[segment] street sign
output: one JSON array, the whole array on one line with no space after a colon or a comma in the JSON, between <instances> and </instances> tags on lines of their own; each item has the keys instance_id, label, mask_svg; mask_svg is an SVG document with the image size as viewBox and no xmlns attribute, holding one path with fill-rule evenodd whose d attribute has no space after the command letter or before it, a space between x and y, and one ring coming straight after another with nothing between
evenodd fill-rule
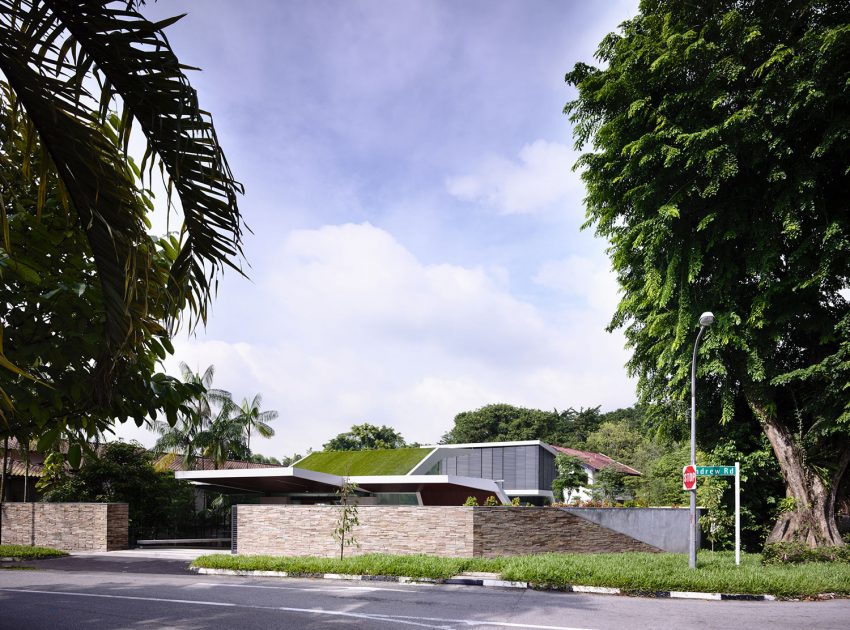
<instances>
[{"instance_id":1,"label":"street sign","mask_svg":"<svg viewBox=\"0 0 850 630\"><path fill-rule=\"evenodd\" d=\"M699 476L735 476L736 472L736 466L696 466L696 474Z\"/></svg>"},{"instance_id":2,"label":"street sign","mask_svg":"<svg viewBox=\"0 0 850 630\"><path fill-rule=\"evenodd\" d=\"M696 490L697 472L695 467L691 465L686 465L683 469L683 490Z\"/></svg>"}]
</instances>

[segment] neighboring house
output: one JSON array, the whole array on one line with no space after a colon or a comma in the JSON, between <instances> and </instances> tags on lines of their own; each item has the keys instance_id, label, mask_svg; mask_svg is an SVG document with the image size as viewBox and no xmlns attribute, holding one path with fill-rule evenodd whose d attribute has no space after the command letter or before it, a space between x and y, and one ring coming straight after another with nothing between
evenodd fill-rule
<instances>
[{"instance_id":1,"label":"neighboring house","mask_svg":"<svg viewBox=\"0 0 850 630\"><path fill-rule=\"evenodd\" d=\"M588 484L572 494L568 499L573 499L577 498L581 501L585 501L591 498L591 488L594 484L596 472L605 468L609 468L628 476L639 476L642 474L637 470L619 462L603 454L599 453L584 451L558 446L551 447L556 451L577 458L583 462L583 466L588 478Z\"/></svg>"}]
</instances>

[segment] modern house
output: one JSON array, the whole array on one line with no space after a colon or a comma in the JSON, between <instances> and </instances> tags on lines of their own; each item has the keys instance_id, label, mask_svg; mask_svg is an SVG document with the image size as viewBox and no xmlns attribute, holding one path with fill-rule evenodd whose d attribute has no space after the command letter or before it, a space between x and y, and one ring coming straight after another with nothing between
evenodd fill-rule
<instances>
[{"instance_id":1,"label":"modern house","mask_svg":"<svg viewBox=\"0 0 850 630\"><path fill-rule=\"evenodd\" d=\"M641 474L635 470L600 454L563 449L538 440L525 441L437 445L424 447L360 451L319 452L311 454L288 467L268 467L249 469L236 467L219 470L176 471L176 476L213 491L255 495L260 503L297 504L304 505L334 503L337 499L337 491L346 478L356 484L362 505L460 505L472 495L482 504L491 496L505 504L516 498L525 503L541 505L553 500L552 483L556 475L555 458L559 452L567 452L586 461L589 480L601 468L612 466L625 474Z\"/></svg>"}]
</instances>

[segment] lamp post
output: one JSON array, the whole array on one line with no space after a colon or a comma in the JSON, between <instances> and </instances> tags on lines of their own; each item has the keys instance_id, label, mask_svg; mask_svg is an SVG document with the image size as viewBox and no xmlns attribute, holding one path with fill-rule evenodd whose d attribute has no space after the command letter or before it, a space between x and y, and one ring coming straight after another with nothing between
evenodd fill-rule
<instances>
[{"instance_id":1,"label":"lamp post","mask_svg":"<svg viewBox=\"0 0 850 630\"><path fill-rule=\"evenodd\" d=\"M714 315L710 312L704 312L699 319L700 329L695 342L692 359L691 382L691 409L690 462L691 466L696 467L696 361L699 342L704 330L714 323ZM696 542L696 529L697 525L696 510L696 484L690 492L689 544L689 568L696 568L697 549Z\"/></svg>"}]
</instances>

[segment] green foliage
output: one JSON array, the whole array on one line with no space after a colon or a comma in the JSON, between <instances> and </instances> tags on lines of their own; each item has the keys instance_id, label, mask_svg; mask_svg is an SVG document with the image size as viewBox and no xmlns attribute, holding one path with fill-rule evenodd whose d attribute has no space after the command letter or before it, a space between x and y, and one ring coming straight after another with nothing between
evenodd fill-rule
<instances>
[{"instance_id":1,"label":"green foliage","mask_svg":"<svg viewBox=\"0 0 850 630\"><path fill-rule=\"evenodd\" d=\"M26 118L14 109L8 89L0 82L0 233L0 305L0 356L21 370L14 374L1 367L0 419L7 419L3 429L24 443L32 439L42 451L56 444L61 437L72 441L72 460L89 437L107 431L114 422L132 420L138 425L160 413L172 423L195 388L159 372L157 363L173 352L169 334L160 322L169 316L168 273L177 255L178 243L174 237L159 239L141 235L135 243L144 277L133 281L128 289L133 295L136 326L120 353L110 352L105 346L107 320L104 288L98 277L89 242L77 224L79 219L58 178L50 172L49 159ZM136 203L146 208L150 201L147 192L129 185ZM114 128L108 125L109 134L117 141Z\"/></svg>"},{"instance_id":2,"label":"green foliage","mask_svg":"<svg viewBox=\"0 0 850 630\"><path fill-rule=\"evenodd\" d=\"M408 473L433 449L423 448L400 448L387 450L316 452L311 453L298 463L297 467L337 475L403 475Z\"/></svg>"},{"instance_id":3,"label":"green foliage","mask_svg":"<svg viewBox=\"0 0 850 630\"><path fill-rule=\"evenodd\" d=\"M357 486L346 476L337 493L339 503L338 510L338 517L332 535L339 544L339 560L343 559L345 546L360 546L354 535L354 528L360 524L359 519L357 501Z\"/></svg>"},{"instance_id":4,"label":"green foliage","mask_svg":"<svg viewBox=\"0 0 850 630\"><path fill-rule=\"evenodd\" d=\"M235 196L243 190L231 175L208 113L203 111L181 65L162 31L176 19L152 23L136 12L134 3L46 3L3 0L0 12L0 69L15 96L1 107L28 119L33 138L36 132L45 157L39 169L40 177L59 178L68 211L69 231L88 242L85 251L102 295L102 360L105 372L137 348L136 334L147 335L149 277L151 253L146 243L146 207L134 192L133 175L140 176L157 160L169 191L178 193L185 226L167 269L167 320L178 319L185 305L191 321L204 320L216 285L212 277L226 265L238 271L242 226ZM148 143L143 165L132 174L126 159L129 136L135 119ZM123 108L113 134L105 124L116 96ZM152 296L161 302L159 273L153 273ZM25 205L21 211L40 215L42 204ZM13 193L3 201L15 208L22 199ZM43 334L62 331L62 324L47 324ZM22 171L28 171L29 162L19 162ZM93 383L108 391L108 377L105 383Z\"/></svg>"},{"instance_id":5,"label":"green foliage","mask_svg":"<svg viewBox=\"0 0 850 630\"><path fill-rule=\"evenodd\" d=\"M501 506L501 501L493 495L491 495L486 498L484 505L487 506Z\"/></svg>"},{"instance_id":6,"label":"green foliage","mask_svg":"<svg viewBox=\"0 0 850 630\"><path fill-rule=\"evenodd\" d=\"M698 366L701 431L715 434L736 424L769 427L774 449L782 449L785 478L810 480L790 488L804 504L824 504L821 515L829 514L833 500L811 481L818 476L828 485L839 485L850 434L847 412L849 309L845 291L850 285L850 224L846 192L850 184L850 104L846 88L850 70L850 13L847 4L804 0L696 3L643 1L638 15L602 41L597 53L600 69L578 63L565 78L578 89L578 97L565 107L575 125L576 145L593 144L578 163L587 189L587 224L610 243L609 252L623 295L609 328L622 328L633 354L628 365L655 425L686 426L692 348L700 312L712 309L717 319L701 346ZM785 435L794 439L787 449Z\"/></svg>"},{"instance_id":7,"label":"green foliage","mask_svg":"<svg viewBox=\"0 0 850 630\"><path fill-rule=\"evenodd\" d=\"M194 497L190 484L175 479L172 473L158 473L153 466L153 456L137 443L112 442L102 447L101 455L89 455L78 471L68 471L57 453L53 454L45 477L39 481L39 489L43 492L44 500L54 502L122 502L129 504L129 520L131 532L137 538L174 537L169 534L190 526L194 521Z\"/></svg>"},{"instance_id":8,"label":"green foliage","mask_svg":"<svg viewBox=\"0 0 850 630\"><path fill-rule=\"evenodd\" d=\"M799 542L778 542L766 544L762 552L762 561L764 565L791 564L799 564L813 562L841 562L850 563L850 548L846 546L811 548Z\"/></svg>"},{"instance_id":9,"label":"green foliage","mask_svg":"<svg viewBox=\"0 0 850 630\"><path fill-rule=\"evenodd\" d=\"M60 550L47 547L2 544L0 547L0 559L9 558L24 560L50 558L68 556L68 553Z\"/></svg>"},{"instance_id":10,"label":"green foliage","mask_svg":"<svg viewBox=\"0 0 850 630\"><path fill-rule=\"evenodd\" d=\"M473 496L468 496L465 501L464 500L463 506L470 507L478 507L479 503L477 497Z\"/></svg>"},{"instance_id":11,"label":"green foliage","mask_svg":"<svg viewBox=\"0 0 850 630\"><path fill-rule=\"evenodd\" d=\"M394 429L385 425L380 427L366 423L358 425L353 425L350 431L339 434L323 445L324 451L349 451L402 448L407 444L401 434Z\"/></svg>"},{"instance_id":12,"label":"green foliage","mask_svg":"<svg viewBox=\"0 0 850 630\"><path fill-rule=\"evenodd\" d=\"M542 440L549 443L567 446L573 446L582 442L598 425L600 421L599 408L582 409L578 411L571 409L562 412L531 409L504 404L492 404L474 411L462 412L455 416L453 428L442 437L441 443L447 444L531 440Z\"/></svg>"},{"instance_id":13,"label":"green foliage","mask_svg":"<svg viewBox=\"0 0 850 630\"><path fill-rule=\"evenodd\" d=\"M699 505L705 508L708 512L699 518L699 524L711 546L711 550L726 548L733 533L734 518L723 501L723 497L729 485L727 481L716 478L707 477L700 480L697 490L697 501Z\"/></svg>"},{"instance_id":14,"label":"green foliage","mask_svg":"<svg viewBox=\"0 0 850 630\"><path fill-rule=\"evenodd\" d=\"M554 480L552 486L552 491L556 502L563 500L569 502L571 494L588 483L588 477L582 462L579 458L567 455L563 453L559 453L556 457L555 461L557 476Z\"/></svg>"},{"instance_id":15,"label":"green foliage","mask_svg":"<svg viewBox=\"0 0 850 630\"><path fill-rule=\"evenodd\" d=\"M623 473L611 468L606 467L596 471L591 489L593 499L597 501L601 501L613 504L619 499L622 499L626 491L625 480L626 476Z\"/></svg>"}]
</instances>

